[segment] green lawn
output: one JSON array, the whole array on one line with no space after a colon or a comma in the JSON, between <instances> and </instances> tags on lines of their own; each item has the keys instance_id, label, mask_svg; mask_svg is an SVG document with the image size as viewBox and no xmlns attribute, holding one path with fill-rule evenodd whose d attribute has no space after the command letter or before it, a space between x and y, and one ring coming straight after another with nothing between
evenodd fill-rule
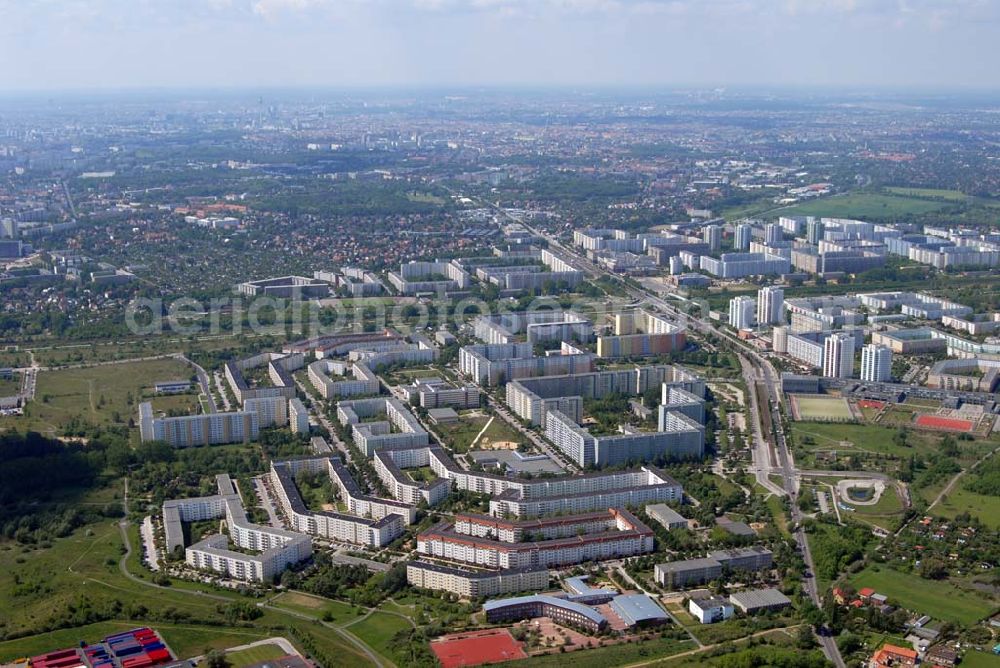
<instances>
[{"instance_id":1,"label":"green lawn","mask_svg":"<svg viewBox=\"0 0 1000 668\"><path fill-rule=\"evenodd\" d=\"M967 627L989 615L996 608L996 602L991 600L984 595L959 589L947 581L926 580L916 575L905 574L883 566L877 571L871 566L849 577L849 582L857 589L870 587L913 612L927 614L935 618L956 623Z\"/></svg>"},{"instance_id":2,"label":"green lawn","mask_svg":"<svg viewBox=\"0 0 1000 668\"><path fill-rule=\"evenodd\" d=\"M984 652L974 651L968 651L962 658L960 665L964 668L1000 668L1000 656Z\"/></svg>"},{"instance_id":3,"label":"green lawn","mask_svg":"<svg viewBox=\"0 0 1000 668\"><path fill-rule=\"evenodd\" d=\"M383 656L392 660L394 656L389 648L389 643L395 634L400 631L413 628L407 620L395 615L382 612L374 612L366 618L356 623L351 624L347 629Z\"/></svg>"},{"instance_id":4,"label":"green lawn","mask_svg":"<svg viewBox=\"0 0 1000 668\"><path fill-rule=\"evenodd\" d=\"M889 193L861 192L820 198L775 211L774 215L839 217L869 219L889 218L909 214L924 214L938 211L950 205L946 202L910 197Z\"/></svg>"},{"instance_id":5,"label":"green lawn","mask_svg":"<svg viewBox=\"0 0 1000 668\"><path fill-rule=\"evenodd\" d=\"M277 659L286 655L285 651L281 649L278 645L269 643L231 653L226 653L226 658L233 668L238 668L265 661Z\"/></svg>"},{"instance_id":6,"label":"green lawn","mask_svg":"<svg viewBox=\"0 0 1000 668\"><path fill-rule=\"evenodd\" d=\"M325 616L338 625L343 625L349 623L362 615L364 611L347 603L295 591L289 591L280 594L272 600L271 604L277 607L321 618Z\"/></svg>"},{"instance_id":7,"label":"green lawn","mask_svg":"<svg viewBox=\"0 0 1000 668\"><path fill-rule=\"evenodd\" d=\"M24 417L8 417L0 421L0 426L36 430L58 435L69 421L74 418L96 424L127 423L130 418L135 418L137 407L145 392L158 380L190 377L193 371L188 365L173 359L159 359L86 368L44 371L38 374L36 400L27 405Z\"/></svg>"},{"instance_id":8,"label":"green lawn","mask_svg":"<svg viewBox=\"0 0 1000 668\"><path fill-rule=\"evenodd\" d=\"M691 640L662 639L657 638L648 642L623 644L584 650L579 650L566 654L558 653L533 657L510 664L519 668L540 668L572 666L576 668L607 668L611 666L621 666L636 662L652 660L658 657L668 657L683 651L696 648Z\"/></svg>"}]
</instances>

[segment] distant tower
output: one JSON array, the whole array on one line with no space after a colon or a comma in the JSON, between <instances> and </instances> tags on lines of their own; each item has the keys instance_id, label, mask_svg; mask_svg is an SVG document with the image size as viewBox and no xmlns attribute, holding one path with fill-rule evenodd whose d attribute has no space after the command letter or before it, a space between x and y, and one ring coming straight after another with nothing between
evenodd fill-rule
<instances>
[{"instance_id":1,"label":"distant tower","mask_svg":"<svg viewBox=\"0 0 1000 668\"><path fill-rule=\"evenodd\" d=\"M813 245L818 245L820 241L824 238L825 226L821 219L810 217L807 221L807 241Z\"/></svg>"},{"instance_id":2,"label":"distant tower","mask_svg":"<svg viewBox=\"0 0 1000 668\"><path fill-rule=\"evenodd\" d=\"M784 326L774 327L772 339L772 345L774 352L783 354L787 353L788 347L788 328Z\"/></svg>"},{"instance_id":3,"label":"distant tower","mask_svg":"<svg viewBox=\"0 0 1000 668\"><path fill-rule=\"evenodd\" d=\"M746 223L743 223L736 225L735 230L734 247L736 251L747 251L749 250L752 238L752 226Z\"/></svg>"},{"instance_id":4,"label":"distant tower","mask_svg":"<svg viewBox=\"0 0 1000 668\"><path fill-rule=\"evenodd\" d=\"M773 223L765 225L764 232L764 240L766 245L775 245L779 243L783 240L783 231L780 225Z\"/></svg>"},{"instance_id":5,"label":"distant tower","mask_svg":"<svg viewBox=\"0 0 1000 668\"><path fill-rule=\"evenodd\" d=\"M886 382L891 379L892 359L892 351L886 346L875 344L869 344L862 347L861 362L861 380L868 382Z\"/></svg>"},{"instance_id":6,"label":"distant tower","mask_svg":"<svg viewBox=\"0 0 1000 668\"><path fill-rule=\"evenodd\" d=\"M840 332L829 336L824 340L823 373L824 377L839 378L851 378L854 370L854 357L855 347L854 338L851 334Z\"/></svg>"},{"instance_id":7,"label":"distant tower","mask_svg":"<svg viewBox=\"0 0 1000 668\"><path fill-rule=\"evenodd\" d=\"M722 231L721 227L717 225L708 225L703 230L703 239L704 243L708 244L710 251L717 252L721 249Z\"/></svg>"},{"instance_id":8,"label":"distant tower","mask_svg":"<svg viewBox=\"0 0 1000 668\"><path fill-rule=\"evenodd\" d=\"M784 323L783 304L783 289L771 286L767 286L758 291L757 302L757 321L759 325L769 325Z\"/></svg>"},{"instance_id":9,"label":"distant tower","mask_svg":"<svg viewBox=\"0 0 1000 668\"><path fill-rule=\"evenodd\" d=\"M730 300L729 311L729 322L730 326L738 330L743 330L752 328L754 323L755 301L751 298L746 296L739 296Z\"/></svg>"}]
</instances>

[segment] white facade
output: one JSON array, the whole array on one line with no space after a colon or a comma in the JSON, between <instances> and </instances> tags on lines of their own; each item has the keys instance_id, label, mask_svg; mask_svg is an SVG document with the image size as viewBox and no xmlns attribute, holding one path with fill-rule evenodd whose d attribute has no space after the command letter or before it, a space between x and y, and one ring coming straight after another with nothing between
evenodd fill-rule
<instances>
[{"instance_id":1,"label":"white facade","mask_svg":"<svg viewBox=\"0 0 1000 668\"><path fill-rule=\"evenodd\" d=\"M853 376L855 344L854 338L851 334L843 333L834 333L826 338L823 343L823 376L833 378L849 378Z\"/></svg>"},{"instance_id":2,"label":"white facade","mask_svg":"<svg viewBox=\"0 0 1000 668\"><path fill-rule=\"evenodd\" d=\"M861 362L861 380L868 382L886 382L891 380L892 364L892 352L888 347L876 344L869 344L862 347Z\"/></svg>"},{"instance_id":3,"label":"white facade","mask_svg":"<svg viewBox=\"0 0 1000 668\"><path fill-rule=\"evenodd\" d=\"M758 291L757 302L757 323L760 325L770 325L779 324L784 322L784 292L781 288L770 286L766 286Z\"/></svg>"},{"instance_id":4,"label":"white facade","mask_svg":"<svg viewBox=\"0 0 1000 668\"><path fill-rule=\"evenodd\" d=\"M756 305L753 298L745 296L739 296L730 300L729 309L729 322L730 326L738 330L743 330L752 328L754 324Z\"/></svg>"}]
</instances>

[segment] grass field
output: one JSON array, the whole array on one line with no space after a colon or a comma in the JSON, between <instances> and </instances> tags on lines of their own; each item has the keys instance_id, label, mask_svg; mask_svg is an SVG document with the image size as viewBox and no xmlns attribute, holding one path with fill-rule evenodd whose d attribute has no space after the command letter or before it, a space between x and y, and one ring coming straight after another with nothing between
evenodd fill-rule
<instances>
[{"instance_id":1,"label":"grass field","mask_svg":"<svg viewBox=\"0 0 1000 668\"><path fill-rule=\"evenodd\" d=\"M409 621L398 616L382 612L375 612L367 617L349 626L348 630L357 636L384 657L393 660L393 654L389 647L389 643L398 631L413 628Z\"/></svg>"},{"instance_id":2,"label":"grass field","mask_svg":"<svg viewBox=\"0 0 1000 668\"><path fill-rule=\"evenodd\" d=\"M621 666L640 661L647 661L660 657L667 657L695 647L694 643L689 640L663 639L659 638L648 642L623 644L586 650L580 650L567 654L555 654L531 657L514 663L518 668L540 668L572 666L576 668L607 668L611 666Z\"/></svg>"},{"instance_id":3,"label":"grass field","mask_svg":"<svg viewBox=\"0 0 1000 668\"><path fill-rule=\"evenodd\" d=\"M136 549L126 563L139 582L126 578L118 568L124 545L116 522L110 519L83 526L64 538L54 539L51 544L28 549L10 541L0 541L0 627L8 634L30 633L23 638L0 643L0 662L75 644L80 640L96 641L114 632L145 625L156 627L174 651L185 657L201 654L207 649L232 647L277 635L289 635L292 628L311 639L324 655L343 658L349 665L367 666L371 664L357 649L337 635L311 621L269 608L250 625L235 627L219 626L219 607L228 601L247 600L235 593L210 590L211 596L200 595L203 586L175 580L170 588L154 588L149 581L151 575L141 567ZM36 634L36 630L74 624L74 611L85 606L94 610L118 610L107 621ZM72 500L79 505L103 505L114 502L119 483L77 496ZM174 615L175 621L148 620L141 617L147 610ZM130 531L130 543L137 548L138 531L133 524ZM325 604L332 607L343 605L342 612L351 607L331 601ZM346 611L337 623L351 619ZM304 614L318 614L314 608Z\"/></svg>"},{"instance_id":4,"label":"grass field","mask_svg":"<svg viewBox=\"0 0 1000 668\"><path fill-rule=\"evenodd\" d=\"M1000 668L1000 656L995 655L984 652L974 651L967 651L961 661L962 668Z\"/></svg>"},{"instance_id":5,"label":"grass field","mask_svg":"<svg viewBox=\"0 0 1000 668\"><path fill-rule=\"evenodd\" d=\"M959 191L954 190L927 188L888 187L884 189L889 194L912 198L928 198L939 199L956 202L963 202L969 199L967 195Z\"/></svg>"},{"instance_id":6,"label":"grass field","mask_svg":"<svg viewBox=\"0 0 1000 668\"><path fill-rule=\"evenodd\" d=\"M960 481L945 498L933 510L934 514L949 518L953 517L961 513L966 512L976 517L987 526L995 530L1000 530L1000 497L983 495L967 490Z\"/></svg>"},{"instance_id":7,"label":"grass field","mask_svg":"<svg viewBox=\"0 0 1000 668\"><path fill-rule=\"evenodd\" d=\"M965 626L969 626L990 614L995 608L997 602L991 600L984 595L971 593L957 588L947 581L936 581L923 579L917 575L908 575L882 566L877 572L871 566L848 578L850 582L855 588L871 587L913 612L928 614L935 618L956 623Z\"/></svg>"},{"instance_id":8,"label":"grass field","mask_svg":"<svg viewBox=\"0 0 1000 668\"><path fill-rule=\"evenodd\" d=\"M269 643L231 653L226 653L226 659L233 668L239 668L261 662L280 658L286 654L278 645Z\"/></svg>"},{"instance_id":9,"label":"grass field","mask_svg":"<svg viewBox=\"0 0 1000 668\"><path fill-rule=\"evenodd\" d=\"M361 616L364 611L347 603L319 597L300 592L289 591L280 594L271 601L274 606L326 619L340 625L348 624Z\"/></svg>"},{"instance_id":10,"label":"grass field","mask_svg":"<svg viewBox=\"0 0 1000 668\"><path fill-rule=\"evenodd\" d=\"M924 214L938 211L950 205L947 202L904 196L891 193L861 192L822 198L774 211L775 215L840 217L870 219L888 218L908 214Z\"/></svg>"},{"instance_id":11,"label":"grass field","mask_svg":"<svg viewBox=\"0 0 1000 668\"><path fill-rule=\"evenodd\" d=\"M21 375L16 373L11 379L4 378L0 378L0 397L3 397L15 395L19 393L21 388Z\"/></svg>"},{"instance_id":12,"label":"grass field","mask_svg":"<svg viewBox=\"0 0 1000 668\"><path fill-rule=\"evenodd\" d=\"M811 437L814 443L806 445L807 449L838 450L847 452L858 450L901 456L908 456L915 448L922 451L931 451L941 439L935 436L914 432L909 433L910 447L896 445L891 439L897 430L876 425L824 423L795 423L791 430L796 437L798 443L802 443L804 435Z\"/></svg>"},{"instance_id":13,"label":"grass field","mask_svg":"<svg viewBox=\"0 0 1000 668\"><path fill-rule=\"evenodd\" d=\"M474 440L489 422L489 427L484 431L482 436L476 443L476 449L484 449L487 442L510 441L521 442L525 439L498 416L490 422L490 416L480 413L460 414L459 422L452 424L439 425L435 428L442 437L456 452L461 453L469 450Z\"/></svg>"},{"instance_id":14,"label":"grass field","mask_svg":"<svg viewBox=\"0 0 1000 668\"><path fill-rule=\"evenodd\" d=\"M23 417L9 417L0 421L0 426L37 430L44 433L57 434L74 418L95 424L127 423L130 418L134 418L137 404L142 399L144 390L158 380L191 377L192 371L189 366L175 359L159 359L84 368L43 371L38 374L36 400L28 404Z\"/></svg>"},{"instance_id":15,"label":"grass field","mask_svg":"<svg viewBox=\"0 0 1000 668\"><path fill-rule=\"evenodd\" d=\"M792 395L797 406L800 420L807 421L848 421L853 419L853 415L846 400L840 397L834 397L811 395Z\"/></svg>"}]
</instances>

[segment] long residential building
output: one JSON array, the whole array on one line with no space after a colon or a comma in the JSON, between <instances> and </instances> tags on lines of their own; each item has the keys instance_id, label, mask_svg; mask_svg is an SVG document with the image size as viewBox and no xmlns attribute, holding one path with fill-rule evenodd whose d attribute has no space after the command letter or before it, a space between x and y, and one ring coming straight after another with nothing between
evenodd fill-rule
<instances>
[{"instance_id":1,"label":"long residential building","mask_svg":"<svg viewBox=\"0 0 1000 668\"><path fill-rule=\"evenodd\" d=\"M700 269L720 278L727 279L759 275L788 274L791 266L789 259L769 253L723 253L718 259L703 255L700 259Z\"/></svg>"},{"instance_id":2,"label":"long residential building","mask_svg":"<svg viewBox=\"0 0 1000 668\"><path fill-rule=\"evenodd\" d=\"M431 507L443 500L451 490L451 482L447 478L441 477L428 481L417 482L404 473L405 468L430 467L430 447L398 450L379 450L374 453L374 467L379 477L394 499L415 506L422 501Z\"/></svg>"},{"instance_id":3,"label":"long residential building","mask_svg":"<svg viewBox=\"0 0 1000 668\"><path fill-rule=\"evenodd\" d=\"M401 265L399 272L388 272L388 280L400 294L411 295L419 293L444 291L448 292L464 290L468 289L471 283L471 277L458 263L446 261L424 262L412 261Z\"/></svg>"},{"instance_id":4,"label":"long residential building","mask_svg":"<svg viewBox=\"0 0 1000 668\"><path fill-rule=\"evenodd\" d=\"M641 395L648 390L674 380L678 368L667 365L655 365L603 371L580 374L524 378L508 383L506 387L506 403L515 414L535 425L545 425L545 415L548 410L559 410L578 423L581 419L583 399L598 399L613 394L636 396Z\"/></svg>"},{"instance_id":5,"label":"long residential building","mask_svg":"<svg viewBox=\"0 0 1000 668\"><path fill-rule=\"evenodd\" d=\"M487 344L511 344L524 337L531 344L550 340L587 342L593 338L593 324L589 319L572 311L550 310L538 310L536 311L511 312L494 315L479 316L473 322L475 336Z\"/></svg>"},{"instance_id":6,"label":"long residential building","mask_svg":"<svg viewBox=\"0 0 1000 668\"><path fill-rule=\"evenodd\" d=\"M269 482L280 503L280 507L289 525L296 531L329 539L373 547L381 547L390 543L404 532L406 524L414 517L408 509L399 507L397 512L388 512L384 504L378 504L383 512L367 516L357 510L371 510L371 504L365 502L366 497L358 492L356 484L347 483L350 493L341 495L341 499L354 514L311 510L305 505L295 481L295 475L304 470L316 473L326 473L342 489L346 486L339 480L347 471L335 470L334 458L304 458L282 461L272 461L269 476Z\"/></svg>"},{"instance_id":7,"label":"long residential building","mask_svg":"<svg viewBox=\"0 0 1000 668\"><path fill-rule=\"evenodd\" d=\"M252 411L221 412L187 416L165 417L154 417L151 403L145 401L139 405L139 415L140 437L143 442L156 440L165 442L174 447L183 447L251 442L258 438L260 426L258 414Z\"/></svg>"},{"instance_id":8,"label":"long residential building","mask_svg":"<svg viewBox=\"0 0 1000 668\"><path fill-rule=\"evenodd\" d=\"M219 493L215 496L168 501L162 506L167 551L172 552L184 545L182 523L211 519L224 518L230 535L218 534L210 536L186 548L185 559L189 566L199 569L210 570L234 579L257 582L270 582L289 566L310 558L313 544L308 536L278 528L254 524L248 521L239 494L228 475L222 474L216 478ZM230 549L231 543L242 551Z\"/></svg>"},{"instance_id":9,"label":"long residential building","mask_svg":"<svg viewBox=\"0 0 1000 668\"><path fill-rule=\"evenodd\" d=\"M527 518L555 514L581 513L614 507L637 506L652 502L683 501L683 488L679 483L661 470L648 466L633 470L542 478L522 479L463 469L438 445L393 452L394 460L402 462L402 457L413 457L400 466L429 466L438 477L449 481L452 488L490 495L490 514L499 517Z\"/></svg>"},{"instance_id":10,"label":"long residential building","mask_svg":"<svg viewBox=\"0 0 1000 668\"><path fill-rule=\"evenodd\" d=\"M352 438L357 446L367 457L371 457L375 451L383 449L404 449L425 446L429 443L429 437L418 421L399 400L394 398L381 397L369 399L363 399L337 402L337 416L342 425L350 425L352 430ZM362 421L362 418L372 418L384 414L385 420Z\"/></svg>"},{"instance_id":11,"label":"long residential building","mask_svg":"<svg viewBox=\"0 0 1000 668\"><path fill-rule=\"evenodd\" d=\"M380 389L378 377L366 364L360 362L351 364L324 358L311 363L308 367L308 376L313 386L325 400L333 400L344 397L365 395L378 394ZM332 376L344 377L344 380L334 380Z\"/></svg>"},{"instance_id":12,"label":"long residential building","mask_svg":"<svg viewBox=\"0 0 1000 668\"><path fill-rule=\"evenodd\" d=\"M539 521L538 525L560 528L559 537L517 543L481 537L491 527L489 518L480 519L473 516L461 516L459 523L445 522L417 536L417 550L421 555L493 568L511 569L556 567L591 561L644 554L653 550L653 532L629 511L618 508L607 510L607 519L601 523L594 514L564 517L556 521Z\"/></svg>"},{"instance_id":13,"label":"long residential building","mask_svg":"<svg viewBox=\"0 0 1000 668\"><path fill-rule=\"evenodd\" d=\"M457 568L424 561L412 561L407 563L407 581L412 586L425 589L449 591L465 598L484 598L507 594L544 589L548 587L550 577L548 569L473 570L468 568Z\"/></svg>"},{"instance_id":14,"label":"long residential building","mask_svg":"<svg viewBox=\"0 0 1000 668\"><path fill-rule=\"evenodd\" d=\"M547 412L544 435L559 449L580 466L611 466L626 463L630 461L641 462L668 460L674 461L700 459L704 453L704 426L681 413L664 412L660 420L660 429L656 431L642 431L628 425L623 425L619 434L595 436L559 410L551 410Z\"/></svg>"},{"instance_id":15,"label":"long residential building","mask_svg":"<svg viewBox=\"0 0 1000 668\"><path fill-rule=\"evenodd\" d=\"M556 353L543 356L534 356L532 343L481 344L462 347L459 352L459 368L461 373L483 386L492 386L500 383L522 378L551 375L586 373L594 370L593 354L579 349L563 341L560 350Z\"/></svg>"}]
</instances>

